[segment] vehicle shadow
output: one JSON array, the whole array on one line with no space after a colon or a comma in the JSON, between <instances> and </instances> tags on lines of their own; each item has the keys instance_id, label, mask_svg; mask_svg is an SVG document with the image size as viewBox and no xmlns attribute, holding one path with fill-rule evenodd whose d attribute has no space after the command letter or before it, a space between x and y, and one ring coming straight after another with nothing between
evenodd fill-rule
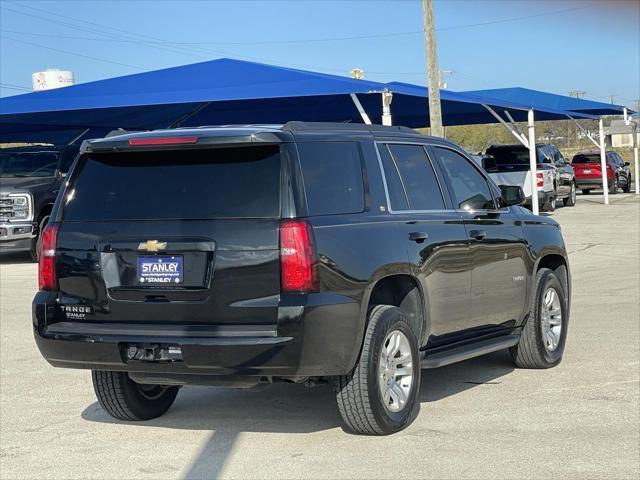
<instances>
[{"instance_id":1,"label":"vehicle shadow","mask_svg":"<svg viewBox=\"0 0 640 480\"><path fill-rule=\"evenodd\" d=\"M217 478L228 461L239 435L245 432L287 433L298 434L312 433L342 427L342 421L335 403L335 396L329 384L307 389L301 385L280 383L247 390L236 390L211 387L183 387L173 407L163 417L145 422L127 422L116 420L106 414L96 402L82 412L82 419L93 422L135 425L141 427L157 427L184 430L213 431L191 463L183 469L182 477L190 479L203 478ZM480 385L494 383L514 369L506 350L433 370L423 370L419 399L422 405L439 401Z\"/></svg>"},{"instance_id":2,"label":"vehicle shadow","mask_svg":"<svg viewBox=\"0 0 640 480\"><path fill-rule=\"evenodd\" d=\"M9 264L18 264L35 263L30 256L29 252L22 252L18 253L0 253L0 265Z\"/></svg>"}]
</instances>

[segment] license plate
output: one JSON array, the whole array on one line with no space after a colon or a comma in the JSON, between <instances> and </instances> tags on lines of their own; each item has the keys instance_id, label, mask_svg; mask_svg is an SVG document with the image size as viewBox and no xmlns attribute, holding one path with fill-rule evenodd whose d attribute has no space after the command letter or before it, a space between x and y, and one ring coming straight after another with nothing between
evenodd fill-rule
<instances>
[{"instance_id":1,"label":"license plate","mask_svg":"<svg viewBox=\"0 0 640 480\"><path fill-rule=\"evenodd\" d=\"M583 169L583 173L588 174L592 173L593 172L589 169L585 169L584 171Z\"/></svg>"},{"instance_id":2,"label":"license plate","mask_svg":"<svg viewBox=\"0 0 640 480\"><path fill-rule=\"evenodd\" d=\"M183 256L138 256L138 279L141 284L153 284L164 285L179 284L183 282Z\"/></svg>"}]
</instances>

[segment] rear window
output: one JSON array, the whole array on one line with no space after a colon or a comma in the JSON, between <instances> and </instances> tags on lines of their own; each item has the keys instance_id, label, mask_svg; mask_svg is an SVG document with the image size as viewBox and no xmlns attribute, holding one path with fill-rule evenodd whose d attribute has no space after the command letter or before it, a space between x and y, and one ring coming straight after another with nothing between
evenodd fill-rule
<instances>
[{"instance_id":1,"label":"rear window","mask_svg":"<svg viewBox=\"0 0 640 480\"><path fill-rule=\"evenodd\" d=\"M596 155L578 155L573 158L572 162L573 164L588 163L600 163L600 155L598 154Z\"/></svg>"},{"instance_id":2,"label":"rear window","mask_svg":"<svg viewBox=\"0 0 640 480\"><path fill-rule=\"evenodd\" d=\"M76 170L63 215L65 221L152 219L266 218L279 217L280 179L280 155L278 146L254 146L200 150L188 150L106 153L83 156Z\"/></svg>"},{"instance_id":3,"label":"rear window","mask_svg":"<svg viewBox=\"0 0 640 480\"><path fill-rule=\"evenodd\" d=\"M356 142L311 142L297 144L299 154L309 215L322 215L352 213L362 212L364 208L364 181L360 152Z\"/></svg>"},{"instance_id":4,"label":"rear window","mask_svg":"<svg viewBox=\"0 0 640 480\"><path fill-rule=\"evenodd\" d=\"M491 149L486 150L486 154L493 157L492 163L497 167L507 165L519 165L528 167L530 162L528 149L518 148L511 149L505 148L497 148Z\"/></svg>"}]
</instances>

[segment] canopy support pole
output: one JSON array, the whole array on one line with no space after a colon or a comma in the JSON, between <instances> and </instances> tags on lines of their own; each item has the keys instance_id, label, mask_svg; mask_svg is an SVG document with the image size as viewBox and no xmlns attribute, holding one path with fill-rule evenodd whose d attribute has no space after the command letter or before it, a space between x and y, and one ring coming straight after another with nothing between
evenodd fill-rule
<instances>
[{"instance_id":1,"label":"canopy support pole","mask_svg":"<svg viewBox=\"0 0 640 480\"><path fill-rule=\"evenodd\" d=\"M497 119L499 123L503 125L516 139L526 147L529 148L529 145L526 137L522 134L513 126L509 124L498 114L490 107L485 104L481 105L493 116ZM509 119L512 120L512 118Z\"/></svg>"},{"instance_id":2,"label":"canopy support pole","mask_svg":"<svg viewBox=\"0 0 640 480\"><path fill-rule=\"evenodd\" d=\"M532 211L535 215L539 215L538 187L537 189L537 157L535 137L534 109L528 109L528 143L530 162L530 172L531 194Z\"/></svg>"},{"instance_id":3,"label":"canopy support pole","mask_svg":"<svg viewBox=\"0 0 640 480\"><path fill-rule=\"evenodd\" d=\"M382 125L392 126L391 104L393 99L393 93L388 91L381 92L382 98Z\"/></svg>"},{"instance_id":4,"label":"canopy support pole","mask_svg":"<svg viewBox=\"0 0 640 480\"><path fill-rule=\"evenodd\" d=\"M504 110L505 117L506 116L509 120L509 122L513 128L521 137L526 139L526 137L520 130L517 125L517 124L513 118L508 110Z\"/></svg>"},{"instance_id":5,"label":"canopy support pole","mask_svg":"<svg viewBox=\"0 0 640 480\"><path fill-rule=\"evenodd\" d=\"M632 130L632 140L633 144L634 164L635 186L635 191L636 195L640 195L640 183L638 180L638 176L640 172L639 170L638 147L638 123L634 121L630 121L633 125Z\"/></svg>"},{"instance_id":6,"label":"canopy support pole","mask_svg":"<svg viewBox=\"0 0 640 480\"><path fill-rule=\"evenodd\" d=\"M572 120L575 124L590 141L595 144L596 147L600 148L600 143L594 139L594 138L591 134L591 133L584 129L577 121L577 120L570 115L567 115L568 118Z\"/></svg>"},{"instance_id":7,"label":"canopy support pole","mask_svg":"<svg viewBox=\"0 0 640 480\"><path fill-rule=\"evenodd\" d=\"M86 129L82 131L82 132L66 144L68 145L72 145L90 131L90 128L86 128Z\"/></svg>"},{"instance_id":8,"label":"canopy support pole","mask_svg":"<svg viewBox=\"0 0 640 480\"><path fill-rule=\"evenodd\" d=\"M599 122L599 137L600 143L599 145L600 149L601 169L602 181L602 185L604 197L604 204L608 206L609 202L607 172L606 153L605 149L605 145L604 126L602 117L600 117Z\"/></svg>"},{"instance_id":9,"label":"canopy support pole","mask_svg":"<svg viewBox=\"0 0 640 480\"><path fill-rule=\"evenodd\" d=\"M359 100L356 94L351 92L350 96L364 123L368 125L371 125L372 123L370 119Z\"/></svg>"},{"instance_id":10,"label":"canopy support pole","mask_svg":"<svg viewBox=\"0 0 640 480\"><path fill-rule=\"evenodd\" d=\"M195 107L195 109L187 113L171 124L166 128L172 129L181 127L186 121L201 111L208 106L212 102L204 102Z\"/></svg>"}]
</instances>

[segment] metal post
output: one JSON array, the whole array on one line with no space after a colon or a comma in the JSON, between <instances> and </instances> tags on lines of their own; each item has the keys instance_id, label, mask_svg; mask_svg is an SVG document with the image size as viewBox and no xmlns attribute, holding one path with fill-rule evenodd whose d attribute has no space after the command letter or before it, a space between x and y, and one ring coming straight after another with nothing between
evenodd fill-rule
<instances>
[{"instance_id":1,"label":"metal post","mask_svg":"<svg viewBox=\"0 0 640 480\"><path fill-rule=\"evenodd\" d=\"M538 189L537 186L537 157L535 136L534 113L534 109L528 109L528 143L530 159L530 174L532 211L535 215L539 215Z\"/></svg>"},{"instance_id":2,"label":"metal post","mask_svg":"<svg viewBox=\"0 0 640 480\"><path fill-rule=\"evenodd\" d=\"M639 170L638 149L638 123L633 121L632 136L633 145L634 161L634 167L635 187L635 191L636 195L640 195L640 184L638 176L640 172Z\"/></svg>"},{"instance_id":3,"label":"metal post","mask_svg":"<svg viewBox=\"0 0 640 480\"><path fill-rule=\"evenodd\" d=\"M393 92L384 91L386 92L382 92L382 125L392 126L392 120L391 109L390 107L392 102L393 96Z\"/></svg>"},{"instance_id":4,"label":"metal post","mask_svg":"<svg viewBox=\"0 0 640 480\"><path fill-rule=\"evenodd\" d=\"M435 27L432 0L423 0L424 34L425 47L427 52L428 92L429 115L430 121L430 134L437 137L443 137L443 133L440 92L440 82L437 57Z\"/></svg>"},{"instance_id":5,"label":"metal post","mask_svg":"<svg viewBox=\"0 0 640 480\"><path fill-rule=\"evenodd\" d=\"M357 96L355 93L351 93L350 96L364 123L369 125L372 124L372 123Z\"/></svg>"},{"instance_id":6,"label":"metal post","mask_svg":"<svg viewBox=\"0 0 640 480\"><path fill-rule=\"evenodd\" d=\"M603 188L604 200L604 204L607 205L609 204L607 171L607 167L605 146L605 142L603 120L601 117L599 120L600 150L602 183Z\"/></svg>"}]
</instances>

